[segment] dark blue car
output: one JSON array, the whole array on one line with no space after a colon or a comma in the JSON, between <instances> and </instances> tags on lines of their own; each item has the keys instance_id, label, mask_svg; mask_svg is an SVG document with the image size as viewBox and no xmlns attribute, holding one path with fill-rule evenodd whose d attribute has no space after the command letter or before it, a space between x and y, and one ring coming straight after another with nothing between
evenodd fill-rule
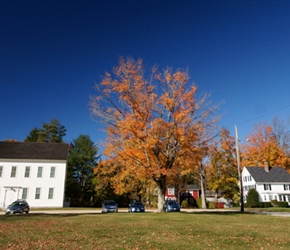
<instances>
[{"instance_id":1,"label":"dark blue car","mask_svg":"<svg viewBox=\"0 0 290 250\"><path fill-rule=\"evenodd\" d=\"M140 201L132 201L129 205L128 213L129 212L145 212L145 208L144 204Z\"/></svg>"},{"instance_id":2,"label":"dark blue car","mask_svg":"<svg viewBox=\"0 0 290 250\"><path fill-rule=\"evenodd\" d=\"M180 212L180 207L178 203L174 200L166 200L165 205L165 211L168 212Z\"/></svg>"},{"instance_id":3,"label":"dark blue car","mask_svg":"<svg viewBox=\"0 0 290 250\"><path fill-rule=\"evenodd\" d=\"M8 206L5 212L7 214L14 214L18 213L21 214L25 213L28 214L30 209L28 203L24 200L16 200L16 201L12 203L12 204Z\"/></svg>"}]
</instances>

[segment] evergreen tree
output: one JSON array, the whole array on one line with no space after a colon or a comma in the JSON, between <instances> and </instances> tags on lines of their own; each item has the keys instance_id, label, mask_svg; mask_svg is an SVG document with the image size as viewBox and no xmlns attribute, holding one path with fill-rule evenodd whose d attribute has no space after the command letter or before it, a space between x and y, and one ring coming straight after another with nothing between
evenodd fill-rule
<instances>
[{"instance_id":1,"label":"evergreen tree","mask_svg":"<svg viewBox=\"0 0 290 250\"><path fill-rule=\"evenodd\" d=\"M97 156L98 149L94 144L89 135L80 135L76 140L75 138L71 144L71 149L69 150L68 165L69 165L68 172L66 190L66 196L70 197L75 201L75 205L84 206L91 205L91 202L94 198L94 188L92 184L93 174L93 169L96 167L99 156Z\"/></svg>"},{"instance_id":2,"label":"evergreen tree","mask_svg":"<svg viewBox=\"0 0 290 250\"><path fill-rule=\"evenodd\" d=\"M247 207L251 208L255 207L259 207L259 193L254 189L250 189L247 196Z\"/></svg>"},{"instance_id":3,"label":"evergreen tree","mask_svg":"<svg viewBox=\"0 0 290 250\"><path fill-rule=\"evenodd\" d=\"M33 130L31 130L29 134L24 141L27 142L37 142L38 140L40 129L39 129L35 127Z\"/></svg>"},{"instance_id":4,"label":"evergreen tree","mask_svg":"<svg viewBox=\"0 0 290 250\"><path fill-rule=\"evenodd\" d=\"M50 123L42 123L42 128L36 128L32 129L26 139L23 141L28 142L46 142L59 143L63 143L63 138L66 134L66 130L64 126L60 124L60 122L56 119L52 119L51 118Z\"/></svg>"}]
</instances>

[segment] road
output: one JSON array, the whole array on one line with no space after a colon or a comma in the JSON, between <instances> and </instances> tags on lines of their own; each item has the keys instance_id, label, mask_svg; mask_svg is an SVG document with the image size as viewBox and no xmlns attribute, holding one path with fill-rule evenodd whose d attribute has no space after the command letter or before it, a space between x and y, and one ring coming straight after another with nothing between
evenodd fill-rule
<instances>
[{"instance_id":1,"label":"road","mask_svg":"<svg viewBox=\"0 0 290 250\"><path fill-rule=\"evenodd\" d=\"M100 208L96 209L79 209L75 208L77 209L57 209L43 210L45 209L36 210L34 209L30 211L30 214L101 214L101 210ZM217 213L221 214L222 213L239 213L239 210L233 209L181 209L181 212L186 213ZM249 213L253 213L257 214L275 216L286 217L290 217L290 213L284 212L276 212L256 211L252 211ZM128 213L128 210L124 208L120 208L122 209L119 209L119 213ZM155 209L147 209L146 212L156 213L158 211ZM0 215L4 215L5 213L4 211L0 211Z\"/></svg>"}]
</instances>

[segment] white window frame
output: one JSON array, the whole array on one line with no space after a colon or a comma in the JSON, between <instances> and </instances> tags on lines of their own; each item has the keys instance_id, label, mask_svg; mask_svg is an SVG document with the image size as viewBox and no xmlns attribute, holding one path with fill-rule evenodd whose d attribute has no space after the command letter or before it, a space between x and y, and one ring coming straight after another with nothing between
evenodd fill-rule
<instances>
[{"instance_id":1,"label":"white window frame","mask_svg":"<svg viewBox=\"0 0 290 250\"><path fill-rule=\"evenodd\" d=\"M11 171L10 177L12 178L16 178L17 168L17 166L12 166Z\"/></svg>"},{"instance_id":2,"label":"white window frame","mask_svg":"<svg viewBox=\"0 0 290 250\"><path fill-rule=\"evenodd\" d=\"M168 195L174 195L175 191L174 193L174 188L168 188Z\"/></svg>"},{"instance_id":3,"label":"white window frame","mask_svg":"<svg viewBox=\"0 0 290 250\"><path fill-rule=\"evenodd\" d=\"M282 194L277 196L279 197L279 201L284 202L286 201L286 196Z\"/></svg>"},{"instance_id":4,"label":"white window frame","mask_svg":"<svg viewBox=\"0 0 290 250\"><path fill-rule=\"evenodd\" d=\"M36 200L40 199L41 192L41 188L37 187L35 191L35 198Z\"/></svg>"},{"instance_id":5,"label":"white window frame","mask_svg":"<svg viewBox=\"0 0 290 250\"><path fill-rule=\"evenodd\" d=\"M30 176L30 166L26 166L25 169L24 178L29 178Z\"/></svg>"},{"instance_id":6,"label":"white window frame","mask_svg":"<svg viewBox=\"0 0 290 250\"><path fill-rule=\"evenodd\" d=\"M44 167L40 166L38 168L37 174L37 178L42 178L43 172L43 168Z\"/></svg>"},{"instance_id":7,"label":"white window frame","mask_svg":"<svg viewBox=\"0 0 290 250\"><path fill-rule=\"evenodd\" d=\"M55 166L52 166L50 170L50 178L55 178L56 168Z\"/></svg>"},{"instance_id":8,"label":"white window frame","mask_svg":"<svg viewBox=\"0 0 290 250\"><path fill-rule=\"evenodd\" d=\"M26 187L24 188L22 188L22 199L25 199L25 201L28 197L28 188Z\"/></svg>"},{"instance_id":9,"label":"white window frame","mask_svg":"<svg viewBox=\"0 0 290 250\"><path fill-rule=\"evenodd\" d=\"M54 188L49 188L48 197L48 199L53 199L54 197Z\"/></svg>"}]
</instances>

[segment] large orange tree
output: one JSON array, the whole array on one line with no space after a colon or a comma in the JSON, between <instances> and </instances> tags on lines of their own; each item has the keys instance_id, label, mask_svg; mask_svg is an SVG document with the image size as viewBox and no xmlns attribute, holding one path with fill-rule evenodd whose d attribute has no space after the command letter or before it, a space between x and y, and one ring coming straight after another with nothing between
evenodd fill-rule
<instances>
[{"instance_id":1,"label":"large orange tree","mask_svg":"<svg viewBox=\"0 0 290 250\"><path fill-rule=\"evenodd\" d=\"M189 76L186 71L166 69L160 73L155 66L149 72L145 72L141 59L136 61L131 58L121 58L118 65L113 69L112 73L106 73L99 84L95 85L97 94L91 97L90 107L92 116L106 124L108 134L104 152L108 160L113 161L118 170L114 178L125 179L126 176L134 176L134 184L138 179L144 183L144 179L156 183L158 194L158 211L163 211L167 180L173 176L187 174L189 169L198 167L205 155L207 145L204 143L211 134L218 119L215 113L217 107L208 103L208 95L204 94L197 98L197 87L189 82ZM124 189L120 181L115 183L114 190Z\"/></svg>"}]
</instances>

